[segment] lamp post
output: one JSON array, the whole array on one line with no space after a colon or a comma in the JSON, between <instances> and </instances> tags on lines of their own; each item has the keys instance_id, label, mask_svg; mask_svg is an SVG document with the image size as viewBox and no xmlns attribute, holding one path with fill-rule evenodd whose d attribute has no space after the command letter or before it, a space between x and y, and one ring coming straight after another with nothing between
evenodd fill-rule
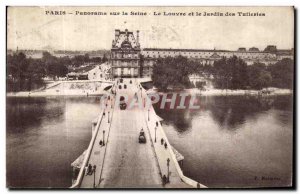
<instances>
[{"instance_id":1,"label":"lamp post","mask_svg":"<svg viewBox=\"0 0 300 194\"><path fill-rule=\"evenodd\" d=\"M150 107L148 110L148 121L150 121L150 117L149 113L150 111Z\"/></svg>"},{"instance_id":2,"label":"lamp post","mask_svg":"<svg viewBox=\"0 0 300 194\"><path fill-rule=\"evenodd\" d=\"M108 111L108 123L110 123L109 119L109 115L110 111Z\"/></svg>"},{"instance_id":3,"label":"lamp post","mask_svg":"<svg viewBox=\"0 0 300 194\"><path fill-rule=\"evenodd\" d=\"M103 130L103 147L105 144L104 138L105 136L105 130Z\"/></svg>"},{"instance_id":4,"label":"lamp post","mask_svg":"<svg viewBox=\"0 0 300 194\"><path fill-rule=\"evenodd\" d=\"M167 176L168 174L167 178L167 182L169 182L169 165L170 159L168 157L167 162L167 167L168 171L167 171L168 173Z\"/></svg>"},{"instance_id":5,"label":"lamp post","mask_svg":"<svg viewBox=\"0 0 300 194\"><path fill-rule=\"evenodd\" d=\"M155 127L155 144L156 142L156 135L157 127Z\"/></svg>"},{"instance_id":6,"label":"lamp post","mask_svg":"<svg viewBox=\"0 0 300 194\"><path fill-rule=\"evenodd\" d=\"M94 177L93 188L95 188L95 179L96 169L96 165L94 165L93 168Z\"/></svg>"}]
</instances>

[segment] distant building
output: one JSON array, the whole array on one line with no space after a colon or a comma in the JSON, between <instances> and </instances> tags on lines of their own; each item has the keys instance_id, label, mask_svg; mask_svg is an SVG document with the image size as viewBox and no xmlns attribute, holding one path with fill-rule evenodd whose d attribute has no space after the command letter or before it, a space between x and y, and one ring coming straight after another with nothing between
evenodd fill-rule
<instances>
[{"instance_id":1,"label":"distant building","mask_svg":"<svg viewBox=\"0 0 300 194\"><path fill-rule=\"evenodd\" d=\"M251 47L250 49L249 47L249 52L259 52L259 49L255 47Z\"/></svg>"},{"instance_id":2,"label":"distant building","mask_svg":"<svg viewBox=\"0 0 300 194\"><path fill-rule=\"evenodd\" d=\"M130 32L126 29L125 31L115 30L115 38L112 42L111 55L110 60L111 58L111 72L113 77L139 77L140 75L140 53L141 51L139 41L139 31L137 31L136 39L134 36L133 32Z\"/></svg>"},{"instance_id":3,"label":"distant building","mask_svg":"<svg viewBox=\"0 0 300 194\"><path fill-rule=\"evenodd\" d=\"M278 48L274 45L268 45L264 50L265 52L276 53L277 49Z\"/></svg>"},{"instance_id":4,"label":"distant building","mask_svg":"<svg viewBox=\"0 0 300 194\"><path fill-rule=\"evenodd\" d=\"M78 78L78 74L74 72L71 72L67 74L67 79L70 80L77 80Z\"/></svg>"},{"instance_id":5,"label":"distant building","mask_svg":"<svg viewBox=\"0 0 300 194\"><path fill-rule=\"evenodd\" d=\"M234 56L236 56L242 59L249 65L251 65L257 62L265 63L267 65L273 64L284 58L288 58L293 59L294 57L293 49L289 50L279 50L273 45L269 45L262 51L255 47L251 47L248 51L245 47L241 47L236 51L222 50L194 49L150 48L141 49L139 41L139 31L137 31L135 39L134 34L126 29L125 31L115 30L115 37L112 42L111 57L112 77L151 77L152 73L152 69L158 58L175 57L180 55L199 62L204 65L213 65L215 61L219 60L224 57L228 58Z\"/></svg>"},{"instance_id":6,"label":"distant building","mask_svg":"<svg viewBox=\"0 0 300 194\"><path fill-rule=\"evenodd\" d=\"M238 49L238 52L246 52L246 48L241 47L241 48Z\"/></svg>"},{"instance_id":7,"label":"distant building","mask_svg":"<svg viewBox=\"0 0 300 194\"><path fill-rule=\"evenodd\" d=\"M259 62L264 63L267 65L273 64L284 58L294 59L294 49L286 50L278 50L277 48L275 53L274 49L277 46L269 46L263 51L259 51L259 49L254 47L250 48L247 52L246 48L240 48L236 51L223 50L191 49L178 49L148 48L144 48L141 52L142 56L146 59L151 60L159 58L172 57L178 56L180 55L196 61L198 61L202 64L207 65L213 65L215 61L219 60L223 57L230 58L228 57L236 56L244 60L248 65L252 65L254 63Z\"/></svg>"}]
</instances>

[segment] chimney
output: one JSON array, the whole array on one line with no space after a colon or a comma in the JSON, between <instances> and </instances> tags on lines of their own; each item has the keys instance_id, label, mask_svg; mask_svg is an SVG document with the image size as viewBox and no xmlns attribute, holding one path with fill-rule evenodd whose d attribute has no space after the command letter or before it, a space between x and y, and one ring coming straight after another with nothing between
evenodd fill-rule
<instances>
[{"instance_id":1,"label":"chimney","mask_svg":"<svg viewBox=\"0 0 300 194\"><path fill-rule=\"evenodd\" d=\"M120 30L116 29L115 32L115 40L116 42L120 34Z\"/></svg>"},{"instance_id":2,"label":"chimney","mask_svg":"<svg viewBox=\"0 0 300 194\"><path fill-rule=\"evenodd\" d=\"M128 40L128 29L125 29L125 36L127 42Z\"/></svg>"},{"instance_id":3,"label":"chimney","mask_svg":"<svg viewBox=\"0 0 300 194\"><path fill-rule=\"evenodd\" d=\"M137 45L139 45L139 30L137 30Z\"/></svg>"}]
</instances>

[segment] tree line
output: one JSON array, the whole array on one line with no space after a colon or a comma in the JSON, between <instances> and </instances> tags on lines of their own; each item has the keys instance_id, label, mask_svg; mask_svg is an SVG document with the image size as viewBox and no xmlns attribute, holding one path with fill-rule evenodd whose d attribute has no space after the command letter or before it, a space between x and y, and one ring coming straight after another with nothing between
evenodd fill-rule
<instances>
[{"instance_id":1,"label":"tree line","mask_svg":"<svg viewBox=\"0 0 300 194\"><path fill-rule=\"evenodd\" d=\"M188 75L195 74L208 79L212 77L212 81L215 88L222 89L252 89L261 90L262 88L271 87L284 88L293 89L294 61L287 58L281 60L274 64L268 65L268 66L263 63L255 63L251 65L247 65L245 61L235 56L228 58L223 58L217 61L215 61L213 65L206 65L196 61L189 60L185 57L180 56L176 57L159 58L153 68L153 73L152 78L154 86L155 86L161 90L165 90L169 87L181 87L188 88L192 87L203 88L203 83L199 82L194 85L189 82Z\"/></svg>"},{"instance_id":2,"label":"tree line","mask_svg":"<svg viewBox=\"0 0 300 194\"><path fill-rule=\"evenodd\" d=\"M82 55L77 55L71 58L67 56L61 57L57 57L52 55L48 52L43 52L42 58L37 59L29 58L22 52L7 55L7 91L24 91L35 89L40 87L44 85L43 80L44 77L48 77L54 80L60 77L65 77L68 72L68 68L73 67L78 67L86 63L96 62L102 63L108 60L106 56L100 57L96 57L90 58L88 54Z\"/></svg>"}]
</instances>

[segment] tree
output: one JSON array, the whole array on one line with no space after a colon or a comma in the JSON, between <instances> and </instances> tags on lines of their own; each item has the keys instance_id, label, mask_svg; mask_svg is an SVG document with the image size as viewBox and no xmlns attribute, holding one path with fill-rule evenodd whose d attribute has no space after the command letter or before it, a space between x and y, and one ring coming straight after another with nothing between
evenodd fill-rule
<instances>
[{"instance_id":1,"label":"tree","mask_svg":"<svg viewBox=\"0 0 300 194\"><path fill-rule=\"evenodd\" d=\"M246 62L243 60L235 56L228 58L227 64L231 67L230 69L232 72L232 77L230 87L232 89L245 89L248 83L247 66Z\"/></svg>"},{"instance_id":2,"label":"tree","mask_svg":"<svg viewBox=\"0 0 300 194\"><path fill-rule=\"evenodd\" d=\"M66 65L64 66L68 67L72 65L72 61L71 60L68 56L63 56L65 57L61 57L60 60L61 64Z\"/></svg>"},{"instance_id":3,"label":"tree","mask_svg":"<svg viewBox=\"0 0 300 194\"><path fill-rule=\"evenodd\" d=\"M190 82L188 77L189 73L189 67L190 63L186 57L179 56L173 58L169 57L165 58L159 58L156 63L153 67L153 71L152 78L154 86L155 86L161 90L167 90L168 86L177 87L189 87Z\"/></svg>"},{"instance_id":4,"label":"tree","mask_svg":"<svg viewBox=\"0 0 300 194\"><path fill-rule=\"evenodd\" d=\"M12 55L8 55L7 58L7 87L8 91L18 91L25 90L29 89L30 91L32 85L36 83L41 83L42 78L45 74L45 69L43 64L41 60L39 59L26 58L25 54L21 52Z\"/></svg>"},{"instance_id":5,"label":"tree","mask_svg":"<svg viewBox=\"0 0 300 194\"><path fill-rule=\"evenodd\" d=\"M42 79L45 75L45 69L43 64L41 60L39 59L35 60L31 59L29 59L29 64L28 68L26 72L26 76L28 83L28 87L27 89L31 90L33 84L42 84Z\"/></svg>"},{"instance_id":6,"label":"tree","mask_svg":"<svg viewBox=\"0 0 300 194\"><path fill-rule=\"evenodd\" d=\"M48 52L44 52L43 55L42 60L41 60L46 70L46 74L54 79L57 77L65 77L68 72L68 68L67 67L73 63L69 57L64 57L58 58L52 55ZM80 55L82 56L74 56L78 58L79 58L82 63L83 63L84 59L84 56Z\"/></svg>"},{"instance_id":7,"label":"tree","mask_svg":"<svg viewBox=\"0 0 300 194\"><path fill-rule=\"evenodd\" d=\"M227 60L224 56L223 58L219 60L214 63L214 67L212 71L212 73L214 76L214 84L216 88L219 88L223 89L228 88L228 86L232 78L232 74L231 67L227 64Z\"/></svg>"},{"instance_id":8,"label":"tree","mask_svg":"<svg viewBox=\"0 0 300 194\"><path fill-rule=\"evenodd\" d=\"M196 87L201 90L204 89L205 82L197 81L196 83Z\"/></svg>"},{"instance_id":9,"label":"tree","mask_svg":"<svg viewBox=\"0 0 300 194\"><path fill-rule=\"evenodd\" d=\"M17 91L22 90L24 85L24 81L26 80L26 73L29 63L27 59L25 54L21 52L17 53L13 54L15 55L11 55L8 57L7 64L8 68L7 69L7 75L10 75L12 80L8 80L13 84L16 85L11 87L16 88Z\"/></svg>"},{"instance_id":10,"label":"tree","mask_svg":"<svg viewBox=\"0 0 300 194\"><path fill-rule=\"evenodd\" d=\"M84 62L90 62L90 58L88 53L87 52L84 56Z\"/></svg>"},{"instance_id":11,"label":"tree","mask_svg":"<svg viewBox=\"0 0 300 194\"><path fill-rule=\"evenodd\" d=\"M100 57L94 57L89 59L91 60L89 61L100 63L102 62L102 58Z\"/></svg>"},{"instance_id":12,"label":"tree","mask_svg":"<svg viewBox=\"0 0 300 194\"><path fill-rule=\"evenodd\" d=\"M283 88L287 88L292 89L293 87L294 66L294 61L290 59L286 58L287 59L283 59L274 64L269 66L269 71L271 72L272 80L272 86L274 87Z\"/></svg>"},{"instance_id":13,"label":"tree","mask_svg":"<svg viewBox=\"0 0 300 194\"><path fill-rule=\"evenodd\" d=\"M269 87L271 83L272 79L271 73L267 71L267 68L265 64L261 63L254 63L254 64L248 67L248 71L249 83L250 88L260 90L265 87Z\"/></svg>"},{"instance_id":14,"label":"tree","mask_svg":"<svg viewBox=\"0 0 300 194\"><path fill-rule=\"evenodd\" d=\"M247 68L247 64L241 59L234 56L227 59L224 57L221 59L215 62L213 68L210 70L214 76L214 81L215 87L225 89L245 89L248 83Z\"/></svg>"},{"instance_id":15,"label":"tree","mask_svg":"<svg viewBox=\"0 0 300 194\"><path fill-rule=\"evenodd\" d=\"M104 54L102 60L103 63L108 61L107 56L106 58L106 54Z\"/></svg>"}]
</instances>

